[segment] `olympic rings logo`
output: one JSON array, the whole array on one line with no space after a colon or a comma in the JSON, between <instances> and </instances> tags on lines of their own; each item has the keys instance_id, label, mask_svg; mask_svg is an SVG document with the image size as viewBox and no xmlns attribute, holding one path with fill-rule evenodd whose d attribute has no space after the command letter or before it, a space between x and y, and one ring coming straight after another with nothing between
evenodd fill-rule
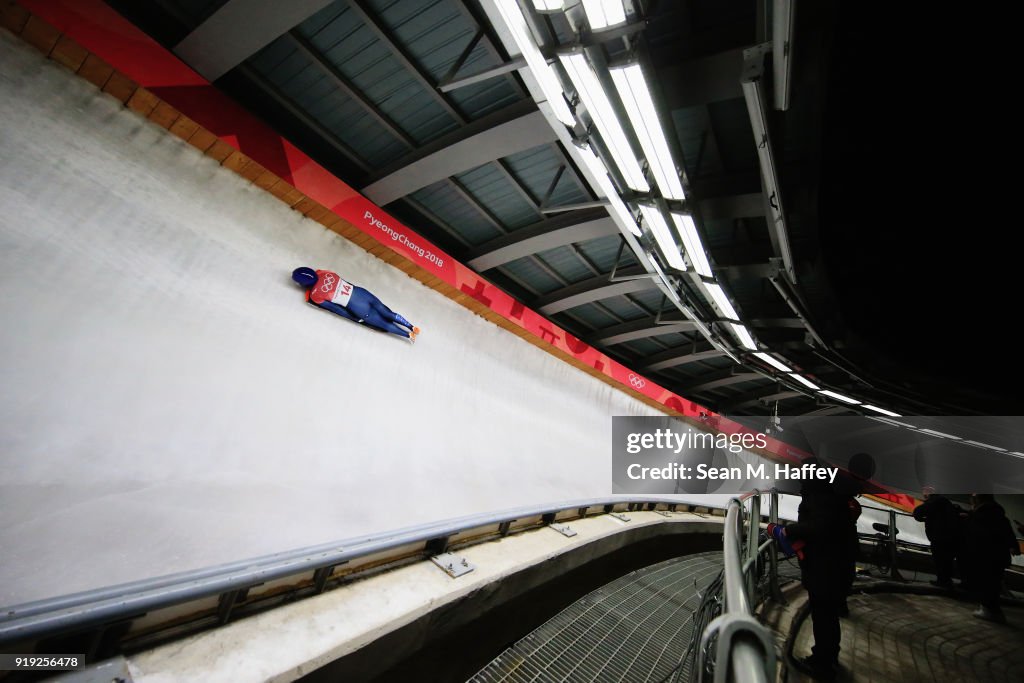
<instances>
[{"instance_id":1,"label":"olympic rings logo","mask_svg":"<svg viewBox=\"0 0 1024 683\"><path fill-rule=\"evenodd\" d=\"M629 381L632 386L637 389L641 389L646 386L646 382L643 378L639 377L632 373L629 373Z\"/></svg>"},{"instance_id":2,"label":"olympic rings logo","mask_svg":"<svg viewBox=\"0 0 1024 683\"><path fill-rule=\"evenodd\" d=\"M324 277L324 281L320 288L322 292L326 293L330 291L335 283L335 279L333 275L327 275Z\"/></svg>"}]
</instances>

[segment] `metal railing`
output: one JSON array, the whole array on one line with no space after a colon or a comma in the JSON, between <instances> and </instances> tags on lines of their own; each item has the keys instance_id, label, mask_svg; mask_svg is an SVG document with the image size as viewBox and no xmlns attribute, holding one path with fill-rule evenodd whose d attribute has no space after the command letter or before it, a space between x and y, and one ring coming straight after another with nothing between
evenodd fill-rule
<instances>
[{"instance_id":1,"label":"metal railing","mask_svg":"<svg viewBox=\"0 0 1024 683\"><path fill-rule=\"evenodd\" d=\"M778 582L778 567L773 538L768 537L762 543L760 531L762 492L755 491L731 500L727 508L723 539L723 613L711 622L702 634L696 674L701 681L709 677L716 683L736 682L751 683L766 683L775 679L776 655L771 632L752 615L758 600L757 590L759 575L765 568L764 556L767 556L768 593L777 598L781 597ZM779 495L773 489L770 494L769 521L777 522ZM750 510L746 512L744 504L749 502Z\"/></svg>"},{"instance_id":2,"label":"metal railing","mask_svg":"<svg viewBox=\"0 0 1024 683\"><path fill-rule=\"evenodd\" d=\"M900 572L897 565L898 557L898 550L900 546L916 548L927 548L923 545L898 540L897 517L900 516L914 518L911 514L900 512L891 508L884 508L861 504L862 509L869 509L888 513L888 519L885 543L885 550L888 554L888 568L887 572L891 578L900 581L907 581ZM858 533L858 539L869 540L878 543L882 542L881 534L874 534Z\"/></svg>"},{"instance_id":3,"label":"metal railing","mask_svg":"<svg viewBox=\"0 0 1024 683\"><path fill-rule=\"evenodd\" d=\"M133 641L133 650L163 640L164 623L169 623L174 637L224 624L235 617L322 592L331 585L409 562L419 561L448 551L539 527L600 514L615 514L633 511L690 509L696 505L671 497L633 496L578 500L479 514L264 556L205 569L148 579L7 607L0 613L0 646L58 636L79 634L91 636L90 650L98 648L109 630L125 629L118 642Z\"/></svg>"}]
</instances>

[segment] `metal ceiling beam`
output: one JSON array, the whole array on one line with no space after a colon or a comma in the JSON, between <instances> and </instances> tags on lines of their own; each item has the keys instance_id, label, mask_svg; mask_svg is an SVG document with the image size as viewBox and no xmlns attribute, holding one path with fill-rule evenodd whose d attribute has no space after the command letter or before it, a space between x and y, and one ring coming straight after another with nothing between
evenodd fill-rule
<instances>
[{"instance_id":1,"label":"metal ceiling beam","mask_svg":"<svg viewBox=\"0 0 1024 683\"><path fill-rule=\"evenodd\" d=\"M590 210L564 214L552 219L544 220L493 240L481 246L475 254L471 254L467 263L472 269L482 272L517 259L554 248L619 233L618 228L604 210Z\"/></svg>"},{"instance_id":2,"label":"metal ceiling beam","mask_svg":"<svg viewBox=\"0 0 1024 683\"><path fill-rule=\"evenodd\" d=\"M254 84L279 106L296 119L315 133L326 143L337 152L365 173L369 173L371 166L359 154L326 128L256 71L243 64L239 69L248 81Z\"/></svg>"},{"instance_id":3,"label":"metal ceiling beam","mask_svg":"<svg viewBox=\"0 0 1024 683\"><path fill-rule=\"evenodd\" d=\"M713 197L701 200L699 204L700 216L706 220L718 220L765 216L765 210L762 193L751 193L738 195L719 197Z\"/></svg>"},{"instance_id":4,"label":"metal ceiling beam","mask_svg":"<svg viewBox=\"0 0 1024 683\"><path fill-rule=\"evenodd\" d=\"M695 394L735 384L752 381L763 376L759 373L747 370L742 370L735 372L730 371L723 373L714 373L694 384L685 386L680 391L681 395L686 396Z\"/></svg>"},{"instance_id":5,"label":"metal ceiling beam","mask_svg":"<svg viewBox=\"0 0 1024 683\"><path fill-rule=\"evenodd\" d=\"M645 359L649 362L645 365L645 370L653 372L718 357L725 355L724 351L717 348L705 345L696 346L691 344L681 348L674 348L662 353L651 356Z\"/></svg>"},{"instance_id":6,"label":"metal ceiling beam","mask_svg":"<svg viewBox=\"0 0 1024 683\"><path fill-rule=\"evenodd\" d=\"M381 207L433 183L472 169L489 162L551 142L556 139L556 133L536 109L532 112L487 128L472 125L464 127L456 137L446 136L450 144L423 155L414 153L415 158L405 165L363 188L360 192Z\"/></svg>"},{"instance_id":7,"label":"metal ceiling beam","mask_svg":"<svg viewBox=\"0 0 1024 683\"><path fill-rule=\"evenodd\" d=\"M680 314L676 317L649 318L632 321L600 330L592 339L593 345L602 346L610 346L640 339L675 333L685 333L695 331L696 325L691 321L686 319Z\"/></svg>"},{"instance_id":8,"label":"metal ceiling beam","mask_svg":"<svg viewBox=\"0 0 1024 683\"><path fill-rule=\"evenodd\" d=\"M658 70L657 75L660 82L673 84L672 88L663 88L664 103L670 110L707 104L744 97L739 80L743 67L743 48L738 48L724 52L666 67Z\"/></svg>"},{"instance_id":9,"label":"metal ceiling beam","mask_svg":"<svg viewBox=\"0 0 1024 683\"><path fill-rule=\"evenodd\" d=\"M230 0L196 28L173 48L175 54L211 82L228 72L280 36L330 4L332 0L290 0L284 3L277 0Z\"/></svg>"},{"instance_id":10,"label":"metal ceiling beam","mask_svg":"<svg viewBox=\"0 0 1024 683\"><path fill-rule=\"evenodd\" d=\"M577 283L548 294L532 303L531 307L545 315L549 315L587 304L616 296L655 289L657 286L646 271L638 266L619 273L623 277L635 277L636 279L617 281L611 281L608 276L600 276Z\"/></svg>"},{"instance_id":11,"label":"metal ceiling beam","mask_svg":"<svg viewBox=\"0 0 1024 683\"><path fill-rule=\"evenodd\" d=\"M731 411L749 406L787 400L791 398L806 396L798 391L791 390L779 391L772 389L770 393L740 397L740 400L722 406L720 412L728 414Z\"/></svg>"}]
</instances>

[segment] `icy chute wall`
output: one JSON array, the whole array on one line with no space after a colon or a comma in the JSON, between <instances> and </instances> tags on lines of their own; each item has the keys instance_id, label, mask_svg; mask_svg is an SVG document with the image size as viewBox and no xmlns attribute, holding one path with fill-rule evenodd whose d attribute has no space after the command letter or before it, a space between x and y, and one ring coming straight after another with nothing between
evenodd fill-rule
<instances>
[{"instance_id":1,"label":"icy chute wall","mask_svg":"<svg viewBox=\"0 0 1024 683\"><path fill-rule=\"evenodd\" d=\"M610 492L611 415L658 415L655 410L497 327L301 215L0 30L0 245L0 384L0 604L6 605L469 513ZM425 330L416 345L363 328L305 303L289 272L300 264L330 269L367 288Z\"/></svg>"}]
</instances>

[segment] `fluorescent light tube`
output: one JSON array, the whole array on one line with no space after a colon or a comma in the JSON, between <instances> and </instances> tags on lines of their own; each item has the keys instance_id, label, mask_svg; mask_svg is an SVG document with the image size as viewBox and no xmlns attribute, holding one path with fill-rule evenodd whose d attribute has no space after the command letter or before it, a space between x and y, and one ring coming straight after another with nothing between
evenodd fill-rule
<instances>
[{"instance_id":1,"label":"fluorescent light tube","mask_svg":"<svg viewBox=\"0 0 1024 683\"><path fill-rule=\"evenodd\" d=\"M820 387L804 377L793 372L790 376L808 388L816 391L820 389Z\"/></svg>"},{"instance_id":2,"label":"fluorescent light tube","mask_svg":"<svg viewBox=\"0 0 1024 683\"><path fill-rule=\"evenodd\" d=\"M760 352L752 354L757 358L777 369L784 372L791 372L791 369L767 353Z\"/></svg>"},{"instance_id":3,"label":"fluorescent light tube","mask_svg":"<svg viewBox=\"0 0 1024 683\"><path fill-rule=\"evenodd\" d=\"M595 177L597 188L609 201L610 210L625 226L635 237L641 237L642 233L632 213L623 202L610 178L606 167L589 145L580 149L580 155L591 172Z\"/></svg>"},{"instance_id":4,"label":"fluorescent light tube","mask_svg":"<svg viewBox=\"0 0 1024 683\"><path fill-rule=\"evenodd\" d=\"M584 8L591 30L597 31L617 24L625 22L626 18L624 6L621 0L582 0Z\"/></svg>"},{"instance_id":5,"label":"fluorescent light tube","mask_svg":"<svg viewBox=\"0 0 1024 683\"><path fill-rule=\"evenodd\" d=\"M694 222L692 216L674 213L672 215L678 232L692 264L697 273L703 276L712 277L712 271Z\"/></svg>"},{"instance_id":6,"label":"fluorescent light tube","mask_svg":"<svg viewBox=\"0 0 1024 683\"><path fill-rule=\"evenodd\" d=\"M661 251L665 257L670 267L682 271L686 270L685 263L681 255L679 246L675 241L661 211L656 207L641 204L640 209L645 224L652 232Z\"/></svg>"},{"instance_id":7,"label":"fluorescent light tube","mask_svg":"<svg viewBox=\"0 0 1024 683\"><path fill-rule=\"evenodd\" d=\"M562 10L564 5L564 0L533 0L533 5L537 11L553 11Z\"/></svg>"},{"instance_id":8,"label":"fluorescent light tube","mask_svg":"<svg viewBox=\"0 0 1024 683\"><path fill-rule=\"evenodd\" d=\"M664 197L680 201L685 199L685 195L674 160L671 153L646 81L639 63L634 63L626 66L609 69L614 84L640 142L658 187Z\"/></svg>"},{"instance_id":9,"label":"fluorescent light tube","mask_svg":"<svg viewBox=\"0 0 1024 683\"><path fill-rule=\"evenodd\" d=\"M495 5L509 29L516 44L539 85L558 120L570 127L575 126L576 121L565 100L563 90L554 71L544 58L534 40L520 8L516 0L496 0Z\"/></svg>"},{"instance_id":10,"label":"fluorescent light tube","mask_svg":"<svg viewBox=\"0 0 1024 683\"><path fill-rule=\"evenodd\" d=\"M675 289L672 282L663 270L657 261L649 252L645 251L643 253L647 259L667 288L670 296L678 305L682 306L684 304Z\"/></svg>"},{"instance_id":11,"label":"fluorescent light tube","mask_svg":"<svg viewBox=\"0 0 1024 683\"><path fill-rule=\"evenodd\" d=\"M861 403L859 400L846 396L830 390L819 390L821 394L852 405L860 405Z\"/></svg>"},{"instance_id":12,"label":"fluorescent light tube","mask_svg":"<svg viewBox=\"0 0 1024 683\"><path fill-rule=\"evenodd\" d=\"M602 138L629 187L640 192L647 192L650 188L618 118L597 76L582 51L559 55L560 60Z\"/></svg>"},{"instance_id":13,"label":"fluorescent light tube","mask_svg":"<svg viewBox=\"0 0 1024 683\"><path fill-rule=\"evenodd\" d=\"M757 350L757 346L750 333L744 325L736 323L731 323L735 335L744 347L755 352Z\"/></svg>"},{"instance_id":14,"label":"fluorescent light tube","mask_svg":"<svg viewBox=\"0 0 1024 683\"><path fill-rule=\"evenodd\" d=\"M1007 449L999 447L984 443L971 440L963 440L962 443L986 449L991 450L1002 452L1006 452Z\"/></svg>"},{"instance_id":15,"label":"fluorescent light tube","mask_svg":"<svg viewBox=\"0 0 1024 683\"><path fill-rule=\"evenodd\" d=\"M724 317L733 320L738 320L739 316L726 295L720 285L716 283L703 283L705 288L721 312Z\"/></svg>"},{"instance_id":16,"label":"fluorescent light tube","mask_svg":"<svg viewBox=\"0 0 1024 683\"><path fill-rule=\"evenodd\" d=\"M925 428L919 428L919 432L925 433L934 436L942 438L946 438L956 440L961 440L961 437Z\"/></svg>"},{"instance_id":17,"label":"fluorescent light tube","mask_svg":"<svg viewBox=\"0 0 1024 683\"><path fill-rule=\"evenodd\" d=\"M878 407L869 404L865 404L862 406L866 409L882 414L892 417L901 417L901 415L891 411Z\"/></svg>"}]
</instances>

